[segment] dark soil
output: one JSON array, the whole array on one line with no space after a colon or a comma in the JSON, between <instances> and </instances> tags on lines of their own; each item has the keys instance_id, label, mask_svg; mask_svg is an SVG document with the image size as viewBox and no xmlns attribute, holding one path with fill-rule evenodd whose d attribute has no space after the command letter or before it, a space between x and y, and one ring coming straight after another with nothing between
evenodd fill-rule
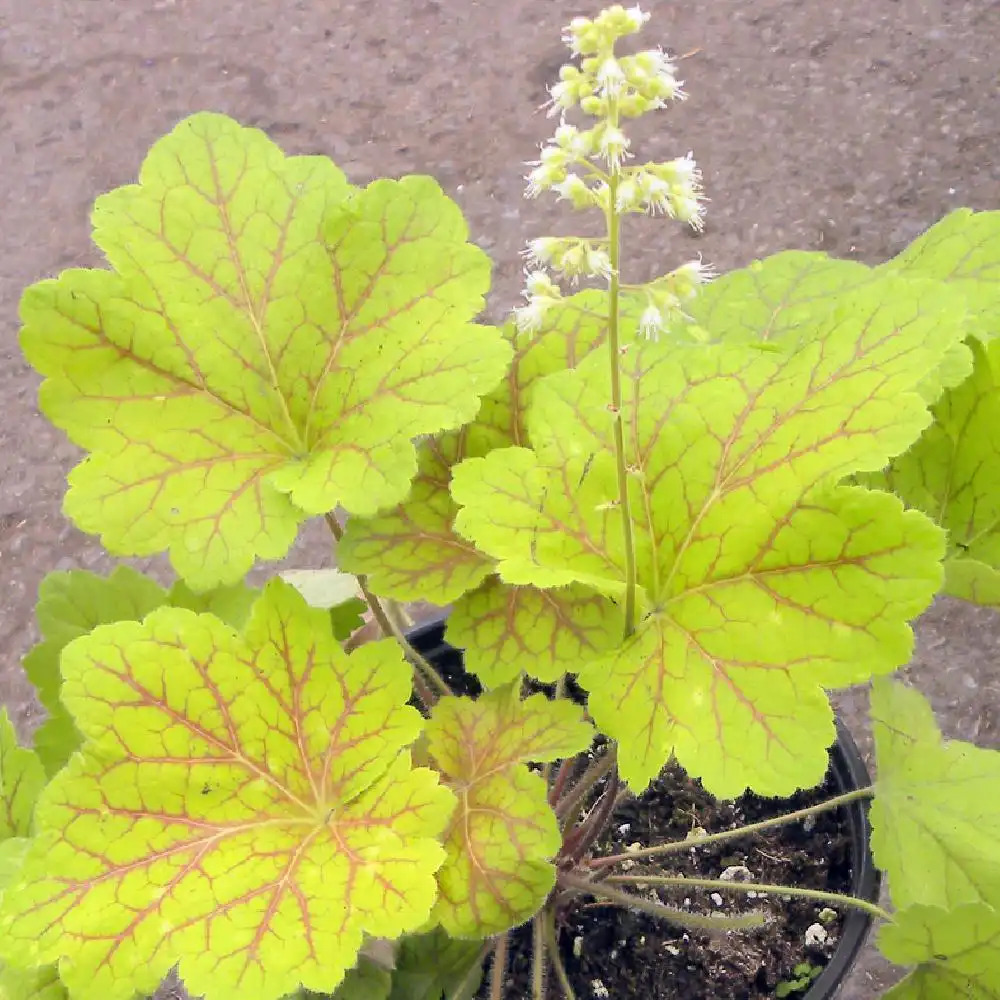
<instances>
[{"instance_id":1,"label":"dark soil","mask_svg":"<svg viewBox=\"0 0 1000 1000\"><path fill-rule=\"evenodd\" d=\"M647 1000L753 1000L775 996L778 984L801 980L794 968L807 965L818 971L826 965L838 941L844 912L822 924L828 939L821 945L806 945L806 929L818 922L823 905L809 900L726 892L720 906L709 889L655 889L649 885L635 891L670 906L704 914L762 912L770 918L764 930L744 933L689 933L640 912L584 900L561 916L558 928L562 958L578 998L643 998ZM727 868L743 866L752 874L743 881L787 885L850 894L852 883L850 829L846 810L838 809L747 838L667 856L659 867L648 862L624 863L630 875L651 874L718 879ZM786 799L764 799L751 793L732 801L717 801L679 767L671 764L641 797L626 800L593 850L594 856L625 854L631 845L647 846L684 839L696 828L713 833L753 823L822 802L840 793L831 771L821 786ZM460 653L443 643L439 624L413 635L414 644L431 660L456 693L475 696L482 690L477 680L463 670ZM526 926L513 933L504 1000L523 1000L531 995L531 932ZM582 702L583 694L570 678L570 694ZM806 983L788 995L796 1000L806 995ZM545 685L530 685L551 694Z\"/></svg>"},{"instance_id":2,"label":"dark soil","mask_svg":"<svg viewBox=\"0 0 1000 1000\"><path fill-rule=\"evenodd\" d=\"M579 1000L604 997L655 1000L749 1000L774 996L778 984L797 979L792 970L803 962L817 968L825 966L838 940L843 912L824 926L830 938L824 946L805 946L806 928L818 922L822 905L808 900L726 893L720 908L707 889L682 890L645 888L645 896L698 913L763 911L771 918L765 930L742 933L688 933L640 912L586 902L564 915L559 930L562 957ZM670 856L660 868L636 862L629 874L653 873L717 879L729 866L746 866L755 882L785 884L844 893L852 888L847 813L841 809L755 836ZM734 801L717 802L678 768L670 766L639 799L630 799L619 810L594 854L619 854L634 842L646 846L685 838L695 826L711 833L762 820L828 799L838 792L830 774L823 786L781 801L748 795ZM503 1000L522 1000L531 995L531 936L528 927L514 932ZM805 996L805 988L789 995L794 998Z\"/></svg>"}]
</instances>

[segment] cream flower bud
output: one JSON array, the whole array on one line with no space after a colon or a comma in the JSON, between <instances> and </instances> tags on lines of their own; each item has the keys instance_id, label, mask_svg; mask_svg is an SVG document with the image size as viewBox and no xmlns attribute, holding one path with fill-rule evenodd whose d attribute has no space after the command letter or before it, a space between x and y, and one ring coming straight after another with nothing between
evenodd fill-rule
<instances>
[{"instance_id":1,"label":"cream flower bud","mask_svg":"<svg viewBox=\"0 0 1000 1000\"><path fill-rule=\"evenodd\" d=\"M599 118L606 118L608 114L608 102L606 98L591 95L582 99L580 103L581 110L586 114L592 117Z\"/></svg>"},{"instance_id":2,"label":"cream flower bud","mask_svg":"<svg viewBox=\"0 0 1000 1000\"><path fill-rule=\"evenodd\" d=\"M669 276L670 284L674 294L681 300L688 299L695 295L699 287L711 280L716 274L715 270L699 259L684 264L672 271Z\"/></svg>"},{"instance_id":3,"label":"cream flower bud","mask_svg":"<svg viewBox=\"0 0 1000 1000\"><path fill-rule=\"evenodd\" d=\"M675 218L689 225L695 230L700 231L704 228L704 209L701 199L690 189L682 188L670 193L670 214Z\"/></svg>"},{"instance_id":4,"label":"cream flower bud","mask_svg":"<svg viewBox=\"0 0 1000 1000\"><path fill-rule=\"evenodd\" d=\"M542 266L550 264L560 247L561 241L551 237L543 237L530 240L523 254L531 264Z\"/></svg>"},{"instance_id":5,"label":"cream flower bud","mask_svg":"<svg viewBox=\"0 0 1000 1000\"><path fill-rule=\"evenodd\" d=\"M541 270L534 270L527 273L526 278L526 287L525 296L529 298L538 297L547 297L558 298L560 294L558 287L554 284L548 274Z\"/></svg>"},{"instance_id":6,"label":"cream flower bud","mask_svg":"<svg viewBox=\"0 0 1000 1000\"><path fill-rule=\"evenodd\" d=\"M566 175L565 167L542 163L533 169L526 177L527 182L526 197L531 198L537 197L543 191L556 188L559 184L565 181Z\"/></svg>"},{"instance_id":7,"label":"cream flower bud","mask_svg":"<svg viewBox=\"0 0 1000 1000\"><path fill-rule=\"evenodd\" d=\"M589 274L595 277L599 277L605 280L609 280L613 272L609 255L605 250L598 248L594 248L588 247L586 254L586 269Z\"/></svg>"}]
</instances>

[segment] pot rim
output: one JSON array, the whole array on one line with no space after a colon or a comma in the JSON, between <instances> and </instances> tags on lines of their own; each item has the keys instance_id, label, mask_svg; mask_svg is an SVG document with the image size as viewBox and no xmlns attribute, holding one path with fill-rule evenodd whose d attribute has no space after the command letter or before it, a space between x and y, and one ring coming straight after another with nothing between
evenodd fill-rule
<instances>
[{"instance_id":1,"label":"pot rim","mask_svg":"<svg viewBox=\"0 0 1000 1000\"><path fill-rule=\"evenodd\" d=\"M854 965L865 943L874 920L870 913L851 907L845 914L839 939L824 969L805 993L801 995L801 1000L832 1000ZM881 873L874 863L871 847L871 828L868 811L868 800L859 800L846 805L851 851L851 894L874 903L878 902L881 883ZM870 774L859 749L849 731L838 717L836 721L836 740L831 749L831 766L838 795L871 785ZM447 615L443 615L423 622L407 632L407 638L417 651L431 660L451 654L461 657L463 652L446 641L445 632Z\"/></svg>"}]
</instances>

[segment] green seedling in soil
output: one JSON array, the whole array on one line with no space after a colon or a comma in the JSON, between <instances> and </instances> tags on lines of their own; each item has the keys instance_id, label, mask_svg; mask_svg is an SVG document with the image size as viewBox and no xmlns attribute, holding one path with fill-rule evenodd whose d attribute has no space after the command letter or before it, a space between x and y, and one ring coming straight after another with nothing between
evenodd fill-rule
<instances>
[{"instance_id":1,"label":"green seedling in soil","mask_svg":"<svg viewBox=\"0 0 1000 1000\"><path fill-rule=\"evenodd\" d=\"M881 268L791 251L717 278L702 261L679 262L652 282L627 281L622 239L634 214L699 228L705 206L693 157L639 163L628 123L684 97L674 63L658 49L618 54L648 16L616 6L566 28L572 57L550 92L558 126L527 178L530 197L552 195L600 222L599 236L545 236L530 242L526 300L501 329L478 323L491 272L456 206L428 176L352 185L326 157L287 157L264 135L217 114L194 114L153 146L135 183L98 198L92 224L108 268L71 270L27 288L21 306L23 352L43 377L40 408L87 456L70 474L65 513L117 556L168 554L179 581L169 590L134 572L52 574L43 587L38 615L43 640L24 664L50 717L27 750L0 716L0 994L114 1000L150 993L174 966L189 992L213 1000L273 1000L290 994L423 1000L474 995L491 958L490 997L501 997L510 929L532 923L535 998L573 995L557 918L589 901L643 910L674 928L749 935L770 919L765 909L702 916L680 904L695 891L792 895L877 917L885 956L913 970L891 998L994 997L1000 989L1000 753L942 739L923 696L888 677L912 652L911 622L939 592L1000 605L1000 213L956 211ZM786 796L822 781L835 731L828 691L870 681L879 776L875 784L773 820L607 856L594 849L618 807L675 760L717 797ZM810 888L672 875L670 857L870 798L876 859L888 877L894 908ZM407 642L401 601L453 604L447 635L486 690L462 697ZM340 570L246 585L251 566L283 557L310 518L329 526ZM358 641L361 600L384 639ZM586 707L567 696L569 672L586 693Z\"/></svg>"},{"instance_id":2,"label":"green seedling in soil","mask_svg":"<svg viewBox=\"0 0 1000 1000\"><path fill-rule=\"evenodd\" d=\"M822 968L806 962L794 966L793 973L796 978L779 982L776 986L774 994L777 999L786 998L805 991L822 972Z\"/></svg>"}]
</instances>

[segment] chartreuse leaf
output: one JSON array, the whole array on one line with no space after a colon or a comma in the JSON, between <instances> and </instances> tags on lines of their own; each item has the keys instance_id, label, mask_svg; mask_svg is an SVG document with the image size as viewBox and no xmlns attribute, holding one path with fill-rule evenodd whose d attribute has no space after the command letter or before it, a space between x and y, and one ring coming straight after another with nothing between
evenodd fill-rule
<instances>
[{"instance_id":1,"label":"chartreuse leaf","mask_svg":"<svg viewBox=\"0 0 1000 1000\"><path fill-rule=\"evenodd\" d=\"M31 832L33 814L36 800L45 783L45 772L35 752L19 745L15 731L5 709L0 708L0 842L13 838L28 837Z\"/></svg>"},{"instance_id":2,"label":"chartreuse leaf","mask_svg":"<svg viewBox=\"0 0 1000 1000\"><path fill-rule=\"evenodd\" d=\"M248 619L253 606L261 592L242 583L217 587L207 591L195 592L184 581L177 581L170 589L167 602L172 606L191 610L196 612L213 614L237 630L242 629Z\"/></svg>"},{"instance_id":3,"label":"chartreuse leaf","mask_svg":"<svg viewBox=\"0 0 1000 1000\"><path fill-rule=\"evenodd\" d=\"M239 580L257 557L276 558L287 553L302 519L337 507L367 516L402 500L417 466L411 438L460 426L475 415L482 395L499 382L511 352L494 329L471 324L489 284L489 260L468 238L461 212L429 177L410 177L353 188L326 157L287 157L263 134L215 113L190 116L151 148L136 183L100 197L94 209L94 238L114 270L71 270L29 288L22 299L22 345L29 360L47 378L40 395L43 412L91 455L71 473L65 509L80 528L100 535L111 552L141 555L167 549L180 576L198 590Z\"/></svg>"},{"instance_id":4,"label":"chartreuse leaf","mask_svg":"<svg viewBox=\"0 0 1000 1000\"><path fill-rule=\"evenodd\" d=\"M367 606L361 597L357 578L333 568L314 570L290 570L281 574L282 578L296 588L311 606L329 610L335 639L345 640L363 623L362 614Z\"/></svg>"},{"instance_id":5,"label":"chartreuse leaf","mask_svg":"<svg viewBox=\"0 0 1000 1000\"><path fill-rule=\"evenodd\" d=\"M63 698L86 742L44 792L35 815L40 831L0 910L0 955L30 955L35 962L62 960L66 986L81 1000L121 1000L152 989L175 963L190 993L214 1000L280 997L298 988L331 993L357 960L364 934L392 939L425 923L435 897L434 874L445 856L437 839L455 801L430 769L412 767L407 747L421 731L421 716L409 706L410 672L400 651L389 641L370 643L347 656L332 635L329 618L278 579L265 588L241 635L216 617L162 607L138 622L107 624L74 641L62 654Z\"/></svg>"},{"instance_id":6,"label":"chartreuse leaf","mask_svg":"<svg viewBox=\"0 0 1000 1000\"><path fill-rule=\"evenodd\" d=\"M1000 907L1000 752L980 748L968 743L943 740L927 700L915 690L883 678L873 688L871 711L878 766L876 796L871 809L873 851L878 864L887 874L894 904L899 908L918 903L950 908L962 903L982 901Z\"/></svg>"},{"instance_id":7,"label":"chartreuse leaf","mask_svg":"<svg viewBox=\"0 0 1000 1000\"><path fill-rule=\"evenodd\" d=\"M472 1000L479 988L482 977L482 968L470 975L470 970L478 958L481 948L480 942L450 938L438 927L431 933L404 938L401 942L395 968L392 974L392 987L388 1000L455 1000Z\"/></svg>"},{"instance_id":8,"label":"chartreuse leaf","mask_svg":"<svg viewBox=\"0 0 1000 1000\"><path fill-rule=\"evenodd\" d=\"M748 786L764 794L782 795L821 780L834 734L832 712L822 688L853 683L907 661L913 642L907 621L925 608L941 581L942 532L887 494L835 485L853 471L878 469L915 439L929 420L915 385L953 343L939 325L938 300L883 296L862 291L844 300L816 337L791 355L752 351L740 346L650 345L631 352L623 361L624 420L643 620L634 636L611 655L595 657L580 670L593 717L603 732L619 741L620 771L635 791L645 787L672 754L717 796L734 796ZM551 376L537 388L529 425L534 449L502 449L456 466L452 490L460 507L456 528L497 560L502 580L551 587L580 582L608 593L621 593L625 577L605 360L592 354L575 371Z\"/></svg>"},{"instance_id":9,"label":"chartreuse leaf","mask_svg":"<svg viewBox=\"0 0 1000 1000\"><path fill-rule=\"evenodd\" d=\"M528 770L525 762L546 761L578 753L589 745L593 735L580 707L567 700L551 701L540 693L519 701L516 684L490 692L478 699L447 697L437 702L427 727L428 750L456 794L459 804L445 835L446 860L438 874L439 897L435 913L446 933L454 937L484 938L522 923L537 910L554 885L556 870L550 860L559 849L561 837L556 817L547 800L547 788L541 776Z\"/></svg>"},{"instance_id":10,"label":"chartreuse leaf","mask_svg":"<svg viewBox=\"0 0 1000 1000\"><path fill-rule=\"evenodd\" d=\"M14 729L5 711L0 708L0 899L7 885L18 873L28 848L35 802L45 782L44 768L34 752L18 745ZM29 969L15 968L0 961L0 1000L61 1000L66 995L53 964Z\"/></svg>"},{"instance_id":11,"label":"chartreuse leaf","mask_svg":"<svg viewBox=\"0 0 1000 1000\"><path fill-rule=\"evenodd\" d=\"M991 342L986 348L974 343L975 369L971 377L944 395L934 409L934 422L908 451L894 460L885 473L872 478L874 483L892 490L908 504L927 513L947 530L949 542L944 591L965 600L1000 607L1000 436L1000 342Z\"/></svg>"},{"instance_id":12,"label":"chartreuse leaf","mask_svg":"<svg viewBox=\"0 0 1000 1000\"><path fill-rule=\"evenodd\" d=\"M702 290L690 307L691 329L698 329L701 338L724 342L741 342L774 351L792 352L832 328L816 322L825 315L833 315L846 295L877 294L880 286L884 295L919 295L928 289L935 290L940 300L940 322L951 329L972 330L972 321L959 291L943 300L941 282L912 270L874 270L856 261L833 258L818 252L784 251L725 275ZM971 359L960 338L955 338L934 369L926 372L916 388L927 402L935 401L946 387L957 385L971 372ZM902 283L903 277L913 282L909 289Z\"/></svg>"},{"instance_id":13,"label":"chartreuse leaf","mask_svg":"<svg viewBox=\"0 0 1000 1000\"><path fill-rule=\"evenodd\" d=\"M554 590L506 586L495 577L458 602L448 621L447 634L450 643L465 650L465 668L476 674L489 688L508 683L525 672L544 682L554 682L564 673L576 670L581 662L614 647L622 637L623 622L620 609L604 597L577 584Z\"/></svg>"},{"instance_id":14,"label":"chartreuse leaf","mask_svg":"<svg viewBox=\"0 0 1000 1000\"><path fill-rule=\"evenodd\" d=\"M507 378L485 398L479 416L459 432L442 435L422 445L418 472L410 495L398 508L371 519L351 518L337 553L341 567L351 572L367 574L375 591L399 600L429 600L440 604L457 603L448 625L448 641L467 648L466 667L489 685L504 683L522 670L548 681L578 664L577 649L598 642L616 618L614 605L582 587L548 594L529 586L512 589L490 579L494 561L453 530L456 508L448 490L453 466L465 458L484 455L496 448L528 441L525 417L537 383L545 376L573 366L606 339L606 293L586 290L563 300L547 316L544 328L528 337L518 336L512 323L502 331L514 348L514 359ZM625 310L625 340L635 338L638 306Z\"/></svg>"},{"instance_id":15,"label":"chartreuse leaf","mask_svg":"<svg viewBox=\"0 0 1000 1000\"><path fill-rule=\"evenodd\" d=\"M893 922L879 929L878 948L890 961L900 965L917 967L904 980L883 995L886 1000L994 1000L1000 993L1000 911L980 903L948 909L919 905L909 907L895 914Z\"/></svg>"},{"instance_id":16,"label":"chartreuse leaf","mask_svg":"<svg viewBox=\"0 0 1000 1000\"><path fill-rule=\"evenodd\" d=\"M925 232L893 260L882 266L882 270L945 282L966 300L968 318L968 333L985 341L1000 334L1000 211L975 212L967 207L952 212Z\"/></svg>"},{"instance_id":17,"label":"chartreuse leaf","mask_svg":"<svg viewBox=\"0 0 1000 1000\"><path fill-rule=\"evenodd\" d=\"M47 575L40 586L36 615L42 639L24 658L24 668L49 716L34 733L35 750L50 775L62 767L79 744L80 737L59 696L61 684L59 662L62 651L69 642L101 624L123 620L137 620L169 600L166 591L152 580L127 566L117 566L108 577L80 570L54 572Z\"/></svg>"}]
</instances>

